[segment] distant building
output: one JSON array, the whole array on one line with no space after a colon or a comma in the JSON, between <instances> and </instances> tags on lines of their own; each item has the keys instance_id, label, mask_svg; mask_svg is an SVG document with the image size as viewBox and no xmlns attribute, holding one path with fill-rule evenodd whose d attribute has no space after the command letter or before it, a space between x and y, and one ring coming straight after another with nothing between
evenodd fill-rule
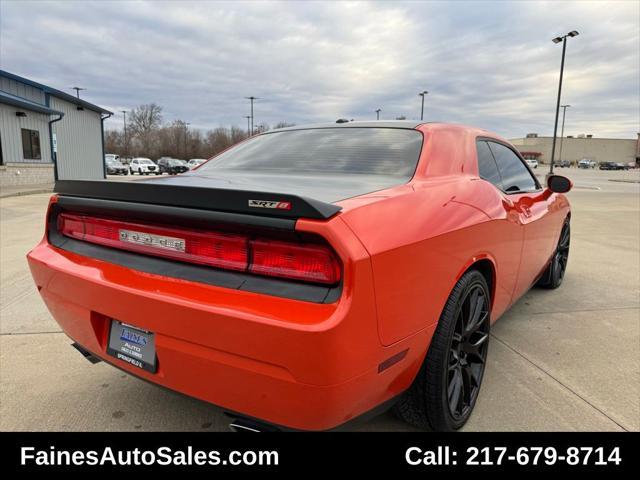
<instances>
[{"instance_id":1,"label":"distant building","mask_svg":"<svg viewBox=\"0 0 640 480\"><path fill-rule=\"evenodd\" d=\"M103 121L111 112L69 94L2 70L0 70L0 186L50 183L57 179L104 179Z\"/></svg>"},{"instance_id":2,"label":"distant building","mask_svg":"<svg viewBox=\"0 0 640 480\"><path fill-rule=\"evenodd\" d=\"M609 161L624 163L635 162L640 165L640 132L637 139L596 138L591 135L566 136L563 140L559 136L556 140L556 161L567 160L575 163L584 158L598 162ZM533 132L522 138L510 139L511 143L518 149L525 159L535 159L542 163L550 163L553 137L539 136Z\"/></svg>"}]
</instances>

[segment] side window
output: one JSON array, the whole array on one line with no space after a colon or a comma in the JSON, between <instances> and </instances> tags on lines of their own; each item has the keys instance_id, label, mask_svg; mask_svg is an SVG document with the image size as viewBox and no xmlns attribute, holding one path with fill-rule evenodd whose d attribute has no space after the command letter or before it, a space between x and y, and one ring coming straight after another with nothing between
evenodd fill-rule
<instances>
[{"instance_id":1,"label":"side window","mask_svg":"<svg viewBox=\"0 0 640 480\"><path fill-rule=\"evenodd\" d=\"M502 190L508 192L532 191L538 189L538 184L518 156L509 148L501 144L493 142L487 142L489 145L495 159L502 181Z\"/></svg>"},{"instance_id":2,"label":"side window","mask_svg":"<svg viewBox=\"0 0 640 480\"><path fill-rule=\"evenodd\" d=\"M479 141L476 143L477 147L477 153L479 174L481 178L495 185L497 188L502 189L502 181L495 161L492 153L486 141Z\"/></svg>"},{"instance_id":3,"label":"side window","mask_svg":"<svg viewBox=\"0 0 640 480\"><path fill-rule=\"evenodd\" d=\"M22 136L23 156L24 159L41 159L39 131L27 129L22 129L21 132Z\"/></svg>"}]
</instances>

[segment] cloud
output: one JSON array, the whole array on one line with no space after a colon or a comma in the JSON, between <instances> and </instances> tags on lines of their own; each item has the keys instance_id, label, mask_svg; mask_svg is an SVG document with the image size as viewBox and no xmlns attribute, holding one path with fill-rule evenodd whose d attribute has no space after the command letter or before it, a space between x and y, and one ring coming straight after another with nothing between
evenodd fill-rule
<instances>
[{"instance_id":1,"label":"cloud","mask_svg":"<svg viewBox=\"0 0 640 480\"><path fill-rule=\"evenodd\" d=\"M4 0L0 6L0 67L63 90L76 85L88 88L83 97L115 112L152 101L164 106L165 120L182 119L201 129L224 125L244 125L249 95L260 97L254 109L257 123L333 121L338 118L375 119L375 108L382 108L381 118L420 118L419 90L428 90L425 119L468 123L496 131L509 138L532 132L552 134L561 48L549 40L574 28L581 34L568 42L563 102L573 105L567 114L566 133L632 138L640 128L640 35L638 2L337 2L37 2ZM122 117L107 121L108 128L120 128Z\"/></svg>"}]
</instances>

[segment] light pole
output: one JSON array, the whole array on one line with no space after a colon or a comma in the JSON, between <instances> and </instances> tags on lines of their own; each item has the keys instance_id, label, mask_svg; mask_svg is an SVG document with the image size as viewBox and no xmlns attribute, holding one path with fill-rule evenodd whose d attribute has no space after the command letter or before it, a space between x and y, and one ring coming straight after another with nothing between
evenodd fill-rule
<instances>
[{"instance_id":1,"label":"light pole","mask_svg":"<svg viewBox=\"0 0 640 480\"><path fill-rule=\"evenodd\" d=\"M71 87L71 89L75 90L77 95L77 98L80 99L79 92L82 90L86 90L86 88L78 87Z\"/></svg>"},{"instance_id":2,"label":"light pole","mask_svg":"<svg viewBox=\"0 0 640 480\"><path fill-rule=\"evenodd\" d=\"M559 154L559 161L562 162L562 150L563 146L564 130L565 121L566 109L572 106L567 104L568 105L560 105L563 110L563 115L561 131L560 147Z\"/></svg>"},{"instance_id":3,"label":"light pole","mask_svg":"<svg viewBox=\"0 0 640 480\"><path fill-rule=\"evenodd\" d=\"M127 140L126 119L126 115L127 111L124 110L120 112L123 113L123 121L124 141L124 147L125 159L128 155L128 144Z\"/></svg>"},{"instance_id":4,"label":"light pole","mask_svg":"<svg viewBox=\"0 0 640 480\"><path fill-rule=\"evenodd\" d=\"M421 102L421 120L423 120L424 116L424 98L428 93L429 92L425 90L425 91L420 92L418 95L422 97Z\"/></svg>"},{"instance_id":5,"label":"light pole","mask_svg":"<svg viewBox=\"0 0 640 480\"><path fill-rule=\"evenodd\" d=\"M376 109L375 111L377 115L377 120L381 119L380 118L380 114L381 110L380 108Z\"/></svg>"},{"instance_id":6,"label":"light pole","mask_svg":"<svg viewBox=\"0 0 640 480\"><path fill-rule=\"evenodd\" d=\"M251 119L250 126L251 124L250 132L250 136L254 135L253 134L254 117L254 109L253 104L254 106L254 101L258 99L258 97L253 96L245 97L245 98L250 100L251 107L251 110L250 115Z\"/></svg>"},{"instance_id":7,"label":"light pole","mask_svg":"<svg viewBox=\"0 0 640 480\"><path fill-rule=\"evenodd\" d=\"M250 126L251 116L249 115L243 117L247 119L247 137L251 136L250 135Z\"/></svg>"},{"instance_id":8,"label":"light pole","mask_svg":"<svg viewBox=\"0 0 640 480\"><path fill-rule=\"evenodd\" d=\"M562 42L563 46L559 82L557 100L555 119L553 140L552 144L551 161L549 175L553 174L553 169L555 158L555 149L557 134L557 130L561 97L562 84L564 67L566 48L566 43L567 37L576 37L579 33L575 30L566 34L566 35L557 37L551 40L556 44Z\"/></svg>"}]
</instances>

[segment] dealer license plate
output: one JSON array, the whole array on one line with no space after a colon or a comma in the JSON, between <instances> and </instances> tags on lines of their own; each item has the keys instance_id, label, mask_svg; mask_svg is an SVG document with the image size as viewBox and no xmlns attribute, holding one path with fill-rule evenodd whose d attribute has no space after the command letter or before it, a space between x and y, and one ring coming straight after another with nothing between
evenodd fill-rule
<instances>
[{"instance_id":1,"label":"dealer license plate","mask_svg":"<svg viewBox=\"0 0 640 480\"><path fill-rule=\"evenodd\" d=\"M108 354L139 368L155 373L157 361L156 358L155 337L153 333L112 319L109 337L107 352Z\"/></svg>"}]
</instances>

